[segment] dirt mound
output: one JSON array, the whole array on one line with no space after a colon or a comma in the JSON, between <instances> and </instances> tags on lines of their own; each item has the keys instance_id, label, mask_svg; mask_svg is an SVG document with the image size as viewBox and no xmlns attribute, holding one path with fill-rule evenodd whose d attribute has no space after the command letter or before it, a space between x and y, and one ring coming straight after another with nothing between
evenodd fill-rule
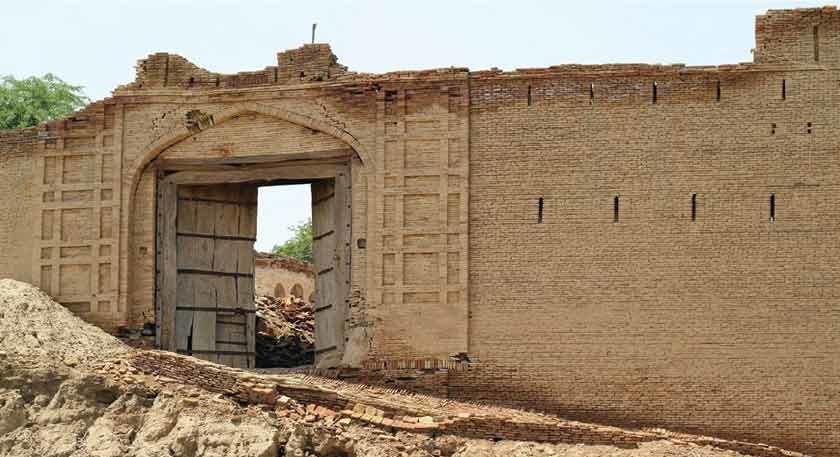
<instances>
[{"instance_id":1,"label":"dirt mound","mask_svg":"<svg viewBox=\"0 0 840 457\"><path fill-rule=\"evenodd\" d=\"M194 393L194 397L150 389L141 384L126 385L101 376L77 371L28 370L0 379L0 456L30 457L97 456L106 457L129 456L224 456L241 457L278 455L278 428L259 412L244 409L232 403Z\"/></svg>"},{"instance_id":2,"label":"dirt mound","mask_svg":"<svg viewBox=\"0 0 840 457\"><path fill-rule=\"evenodd\" d=\"M59 360L69 366L110 358L123 354L128 350L120 341L74 315L39 289L29 284L9 279L0 279L0 351L7 353L11 357L24 358L31 365L51 364Z\"/></svg>"},{"instance_id":3,"label":"dirt mound","mask_svg":"<svg viewBox=\"0 0 840 457\"><path fill-rule=\"evenodd\" d=\"M280 299L270 296L260 296L255 299L257 313L256 360L258 368L288 368L312 364L314 360L314 310L312 305L296 298L286 299Z\"/></svg>"}]
</instances>

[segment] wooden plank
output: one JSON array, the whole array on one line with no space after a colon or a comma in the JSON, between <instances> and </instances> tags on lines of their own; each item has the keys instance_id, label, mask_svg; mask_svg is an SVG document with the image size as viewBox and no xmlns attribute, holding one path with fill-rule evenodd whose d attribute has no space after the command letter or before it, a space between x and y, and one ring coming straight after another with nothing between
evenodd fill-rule
<instances>
[{"instance_id":1,"label":"wooden plank","mask_svg":"<svg viewBox=\"0 0 840 457\"><path fill-rule=\"evenodd\" d=\"M247 347L247 351L252 354L255 353L255 338L256 316L255 314L247 314L246 317L246 334L245 332ZM255 356L251 355L247 357L247 368L256 368L255 360Z\"/></svg>"},{"instance_id":2,"label":"wooden plank","mask_svg":"<svg viewBox=\"0 0 840 457\"><path fill-rule=\"evenodd\" d=\"M172 351L176 351L176 322L175 309L177 301L177 251L176 228L177 206L177 187L172 181L164 180L161 184L161 195L162 213L159 221L161 241L161 260L160 264L161 286L160 296L161 302L161 347Z\"/></svg>"},{"instance_id":3,"label":"wooden plank","mask_svg":"<svg viewBox=\"0 0 840 457\"><path fill-rule=\"evenodd\" d=\"M212 270L213 266L214 249L216 242L214 238L197 237L181 235L177 237L177 268L181 270L187 269L196 270Z\"/></svg>"},{"instance_id":4,"label":"wooden plank","mask_svg":"<svg viewBox=\"0 0 840 457\"><path fill-rule=\"evenodd\" d=\"M223 277L215 281L216 288L217 304L217 308L233 308L238 306L237 286L235 277ZM230 345L222 342L234 341L235 336L235 332L231 331L232 326L218 322L219 314L217 314L216 329L216 350L221 351L233 351L238 350ZM219 363L231 366L236 366L237 356L223 354L219 354L218 359ZM228 319L235 319L235 317L231 317Z\"/></svg>"},{"instance_id":5,"label":"wooden plank","mask_svg":"<svg viewBox=\"0 0 840 457\"><path fill-rule=\"evenodd\" d=\"M238 254L237 266L238 272L242 274L248 274L255 275L254 262L254 253L253 242L239 242L237 245L237 256Z\"/></svg>"},{"instance_id":6,"label":"wooden plank","mask_svg":"<svg viewBox=\"0 0 840 457\"><path fill-rule=\"evenodd\" d=\"M336 293L334 269L329 272L330 273L316 277L316 290L318 294L316 301L324 311L319 313L316 317L315 330L315 348L319 349L332 346L337 346L335 326Z\"/></svg>"},{"instance_id":7,"label":"wooden plank","mask_svg":"<svg viewBox=\"0 0 840 457\"><path fill-rule=\"evenodd\" d=\"M161 268L162 258L160 257L163 247L163 235L162 231L163 209L164 205L162 199L163 194L161 185L163 180L163 173L158 170L156 186L156 209L155 232L155 289L154 293L155 305L155 347L162 347L161 340L163 332L162 327L162 281ZM49 285L34 284L44 287L49 292ZM41 229L36 227L35 233L41 233ZM43 165L42 161L38 162Z\"/></svg>"},{"instance_id":8,"label":"wooden plank","mask_svg":"<svg viewBox=\"0 0 840 457\"><path fill-rule=\"evenodd\" d=\"M228 273L238 273L240 256L239 247L242 242L234 240L215 239L215 246L212 269L214 271Z\"/></svg>"},{"instance_id":9,"label":"wooden plank","mask_svg":"<svg viewBox=\"0 0 840 457\"><path fill-rule=\"evenodd\" d=\"M216 305L217 309L230 308L238 308L237 282L235 277L222 277L215 280L216 295Z\"/></svg>"},{"instance_id":10,"label":"wooden plank","mask_svg":"<svg viewBox=\"0 0 840 457\"><path fill-rule=\"evenodd\" d=\"M235 236L236 235L231 236L209 235L187 232L178 232L177 235L180 236L185 236L201 238L219 239L232 240L245 241L249 241L252 243L256 241L256 238L251 237Z\"/></svg>"},{"instance_id":11,"label":"wooden plank","mask_svg":"<svg viewBox=\"0 0 840 457\"><path fill-rule=\"evenodd\" d=\"M332 330L335 334L334 340L337 347L338 357L343 354L344 346L344 323L348 317L349 311L347 300L350 293L350 262L352 233L350 204L351 206L351 178L349 164L345 164L338 167L335 180L334 191L335 195L334 208L335 250L333 283L335 287L335 300L332 318L333 322Z\"/></svg>"},{"instance_id":12,"label":"wooden plank","mask_svg":"<svg viewBox=\"0 0 840 457\"><path fill-rule=\"evenodd\" d=\"M222 239L217 238L215 241L215 249L213 257L213 263L212 270L221 272L238 272L239 252L239 242L234 240ZM216 216L215 229L216 236L240 236L239 229L239 215L240 209L238 205L234 204L225 204L220 203L216 205L215 218ZM235 196L230 194L225 197L230 198ZM227 189L229 193L232 193L230 189Z\"/></svg>"},{"instance_id":13,"label":"wooden plank","mask_svg":"<svg viewBox=\"0 0 840 457\"><path fill-rule=\"evenodd\" d=\"M255 238L257 233L257 205L247 205L240 208L240 212L238 232L240 236Z\"/></svg>"},{"instance_id":14,"label":"wooden plank","mask_svg":"<svg viewBox=\"0 0 840 457\"><path fill-rule=\"evenodd\" d=\"M247 310L240 308L229 308L202 306L195 307L179 306L175 310L187 310L195 312L211 312L217 314L217 321L219 317L233 317L255 312L255 310ZM86 297L89 299L94 297Z\"/></svg>"},{"instance_id":15,"label":"wooden plank","mask_svg":"<svg viewBox=\"0 0 840 457\"><path fill-rule=\"evenodd\" d=\"M199 200L206 199L213 199L217 198L217 193L214 189L214 186L188 185L179 185L178 196L180 200L187 199L195 199ZM174 175L170 175L168 179L173 179Z\"/></svg>"},{"instance_id":16,"label":"wooden plank","mask_svg":"<svg viewBox=\"0 0 840 457\"><path fill-rule=\"evenodd\" d=\"M221 203L217 205L216 214L215 235L219 236L219 235L223 236L227 235L232 236L239 236L239 219L240 205L235 203Z\"/></svg>"},{"instance_id":17,"label":"wooden plank","mask_svg":"<svg viewBox=\"0 0 840 457\"><path fill-rule=\"evenodd\" d=\"M241 202L224 199L221 197L179 197L179 202L202 202L215 203L234 204L239 205Z\"/></svg>"},{"instance_id":18,"label":"wooden plank","mask_svg":"<svg viewBox=\"0 0 840 457\"><path fill-rule=\"evenodd\" d=\"M223 277L227 276L232 277L253 277L253 274L233 272L222 272L210 270L190 269L178 269L178 273L196 274L200 274L217 277Z\"/></svg>"},{"instance_id":19,"label":"wooden plank","mask_svg":"<svg viewBox=\"0 0 840 457\"><path fill-rule=\"evenodd\" d=\"M178 309L180 310L175 310L175 333L176 337L175 346L177 351L187 351L191 348L192 344L189 339L192 337L193 317L196 314L191 311L186 311Z\"/></svg>"},{"instance_id":20,"label":"wooden plank","mask_svg":"<svg viewBox=\"0 0 840 457\"><path fill-rule=\"evenodd\" d=\"M242 197L245 203L253 203L253 206L248 205L241 207L239 231L240 235L256 237L257 230L258 190L255 185L242 186ZM251 355L246 356L244 367L249 368L255 368L255 351L256 313L245 314L246 325L243 334L247 350ZM237 290L240 295L240 304L244 309L255 310L254 296L255 292L255 278L239 277L241 282L237 284ZM253 242L239 242L239 270L255 274L254 265L255 261ZM241 291L243 287L247 289Z\"/></svg>"},{"instance_id":21,"label":"wooden plank","mask_svg":"<svg viewBox=\"0 0 840 457\"><path fill-rule=\"evenodd\" d=\"M192 348L197 351L214 351L216 348L215 344L216 338L216 313L194 313L192 333ZM212 307L217 305L216 298L215 278L202 275L181 274L185 276L193 276L196 304L200 306L208 306ZM218 357L209 353L201 353L199 357L209 361L218 362Z\"/></svg>"},{"instance_id":22,"label":"wooden plank","mask_svg":"<svg viewBox=\"0 0 840 457\"><path fill-rule=\"evenodd\" d=\"M203 158L197 159L161 159L156 162L157 166L168 171L184 169L194 170L198 168L216 171L240 170L242 166L230 166L234 164L260 164L259 168L266 167L265 162L273 165L301 160L307 160L307 164L339 161L344 162L354 154L353 149L335 149L320 151L284 154L280 156L274 155L238 157L233 157L214 159Z\"/></svg>"},{"instance_id":23,"label":"wooden plank","mask_svg":"<svg viewBox=\"0 0 840 457\"><path fill-rule=\"evenodd\" d=\"M312 210L313 232L315 236L313 243L313 254L315 269L324 273L316 275L316 303L327 311L316 314L315 337L316 364L320 365L325 358L325 349L336 346L333 314L332 310L335 303L335 279L334 267L335 245L335 230L334 217L335 187L334 180L324 180L311 184L313 205Z\"/></svg>"},{"instance_id":24,"label":"wooden plank","mask_svg":"<svg viewBox=\"0 0 840 457\"><path fill-rule=\"evenodd\" d=\"M172 331L178 336L178 349L204 359L237 367L254 367L255 335L254 292L254 264L253 239L256 235L256 213L257 191L256 184L224 184L178 186L175 199L179 216L185 219L179 223L174 248L177 280L181 286L178 314L178 327ZM248 315L242 315L237 309L249 310Z\"/></svg>"},{"instance_id":25,"label":"wooden plank","mask_svg":"<svg viewBox=\"0 0 840 457\"><path fill-rule=\"evenodd\" d=\"M248 310L255 310L254 297L254 279L251 277L239 277L237 280L237 290L239 305L242 308Z\"/></svg>"},{"instance_id":26,"label":"wooden plank","mask_svg":"<svg viewBox=\"0 0 840 457\"><path fill-rule=\"evenodd\" d=\"M215 235L215 228L216 216L215 218L216 203L208 201L196 201L194 203L196 207L196 222L194 232L209 235Z\"/></svg>"},{"instance_id":27,"label":"wooden plank","mask_svg":"<svg viewBox=\"0 0 840 457\"><path fill-rule=\"evenodd\" d=\"M254 282L253 278L239 277L237 281L237 290L239 302L239 306L245 309L255 309L254 298ZM256 317L254 313L250 313L245 316L246 325L244 335L248 352L255 352L255 319ZM254 357L246 357L244 365L249 368L254 368Z\"/></svg>"},{"instance_id":28,"label":"wooden plank","mask_svg":"<svg viewBox=\"0 0 840 457\"><path fill-rule=\"evenodd\" d=\"M244 352L248 351L253 352L253 349L247 349L253 345L248 345L247 336L247 316L241 316L229 317L225 319L235 319L240 322L234 323L227 321L217 322L217 341L216 345L217 351L224 352ZM244 355L228 354L219 354L219 362L231 366L239 368L249 368L254 366L248 366L248 357Z\"/></svg>"},{"instance_id":29,"label":"wooden plank","mask_svg":"<svg viewBox=\"0 0 840 457\"><path fill-rule=\"evenodd\" d=\"M192 333L194 310L176 309L175 314L175 336L176 342L175 346L177 350L186 350L190 349L189 339ZM176 308L185 307L192 307L196 306L195 295L195 288L192 275L187 275L179 274L177 277L177 304Z\"/></svg>"},{"instance_id":30,"label":"wooden plank","mask_svg":"<svg viewBox=\"0 0 840 457\"><path fill-rule=\"evenodd\" d=\"M196 222L197 203L192 201L179 199L177 203L177 228L178 232L195 232L197 223Z\"/></svg>"},{"instance_id":31,"label":"wooden plank","mask_svg":"<svg viewBox=\"0 0 840 457\"><path fill-rule=\"evenodd\" d=\"M247 203L258 204L258 186L253 183L249 185L240 186L242 198L242 203Z\"/></svg>"},{"instance_id":32,"label":"wooden plank","mask_svg":"<svg viewBox=\"0 0 840 457\"><path fill-rule=\"evenodd\" d=\"M255 182L268 182L283 179L325 179L334 177L336 162L314 165L287 165L275 167L268 166L254 169L243 170L239 169L221 172L215 171L184 171L173 173L170 178L178 184L190 185L211 184L223 180L228 183Z\"/></svg>"}]
</instances>

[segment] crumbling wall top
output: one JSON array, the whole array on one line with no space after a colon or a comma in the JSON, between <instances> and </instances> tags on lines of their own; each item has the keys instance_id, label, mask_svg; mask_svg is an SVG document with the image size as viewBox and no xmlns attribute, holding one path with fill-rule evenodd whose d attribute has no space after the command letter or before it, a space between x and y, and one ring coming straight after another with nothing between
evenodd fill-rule
<instances>
[{"instance_id":1,"label":"crumbling wall top","mask_svg":"<svg viewBox=\"0 0 840 457\"><path fill-rule=\"evenodd\" d=\"M755 28L756 46L754 52L754 62L764 64L817 63L828 66L840 66L840 46L837 39L840 34L840 13L834 5L825 7L778 10L770 10L756 17Z\"/></svg>"},{"instance_id":2,"label":"crumbling wall top","mask_svg":"<svg viewBox=\"0 0 840 457\"><path fill-rule=\"evenodd\" d=\"M255 261L258 266L277 268L299 273L305 274L309 276L314 276L314 272L312 264L287 256L278 254L261 252L255 252Z\"/></svg>"},{"instance_id":3,"label":"crumbling wall top","mask_svg":"<svg viewBox=\"0 0 840 457\"><path fill-rule=\"evenodd\" d=\"M331 80L348 73L346 67L338 64L337 58L332 52L329 44L307 44L299 48L277 53L278 65L266 67L262 70L232 74L224 74L211 72L196 65L179 55L166 53L155 53L137 62L135 81L120 88L133 90L163 88L198 89L224 89Z\"/></svg>"}]
</instances>

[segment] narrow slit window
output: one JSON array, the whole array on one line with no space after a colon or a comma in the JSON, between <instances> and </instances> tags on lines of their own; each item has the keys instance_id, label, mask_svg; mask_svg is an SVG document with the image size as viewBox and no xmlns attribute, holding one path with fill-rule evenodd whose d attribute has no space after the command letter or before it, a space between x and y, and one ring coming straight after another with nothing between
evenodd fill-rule
<instances>
[{"instance_id":1,"label":"narrow slit window","mask_svg":"<svg viewBox=\"0 0 840 457\"><path fill-rule=\"evenodd\" d=\"M775 123L772 123L771 126L771 135L774 135L776 133L776 129L777 127Z\"/></svg>"},{"instance_id":2,"label":"narrow slit window","mask_svg":"<svg viewBox=\"0 0 840 457\"><path fill-rule=\"evenodd\" d=\"M589 97L590 103L593 103L594 101L594 83L590 83L589 88Z\"/></svg>"},{"instance_id":3,"label":"narrow slit window","mask_svg":"<svg viewBox=\"0 0 840 457\"><path fill-rule=\"evenodd\" d=\"M652 85L652 103L655 104L657 103L657 98L658 94L657 93L658 85L656 81L654 81Z\"/></svg>"},{"instance_id":4,"label":"narrow slit window","mask_svg":"<svg viewBox=\"0 0 840 457\"><path fill-rule=\"evenodd\" d=\"M812 124L813 123L809 122L807 124L807 133L810 134L812 133Z\"/></svg>"},{"instance_id":5,"label":"narrow slit window","mask_svg":"<svg viewBox=\"0 0 840 457\"><path fill-rule=\"evenodd\" d=\"M813 45L814 61L817 62L820 60L819 49L819 25L814 25L813 28Z\"/></svg>"},{"instance_id":6,"label":"narrow slit window","mask_svg":"<svg viewBox=\"0 0 840 457\"><path fill-rule=\"evenodd\" d=\"M720 80L717 80L716 83L716 100L718 103L721 99L721 84Z\"/></svg>"},{"instance_id":7,"label":"narrow slit window","mask_svg":"<svg viewBox=\"0 0 840 457\"><path fill-rule=\"evenodd\" d=\"M619 220L619 213L620 203L619 196L614 196L613 204L614 215L613 222L618 224Z\"/></svg>"},{"instance_id":8,"label":"narrow slit window","mask_svg":"<svg viewBox=\"0 0 840 457\"><path fill-rule=\"evenodd\" d=\"M530 106L532 105L532 86L530 85L528 85L527 90L527 105Z\"/></svg>"},{"instance_id":9,"label":"narrow slit window","mask_svg":"<svg viewBox=\"0 0 840 457\"><path fill-rule=\"evenodd\" d=\"M786 81L784 78L782 81L781 96L782 100L786 100Z\"/></svg>"},{"instance_id":10,"label":"narrow slit window","mask_svg":"<svg viewBox=\"0 0 840 457\"><path fill-rule=\"evenodd\" d=\"M691 221L695 223L697 216L697 195L696 193L692 193L691 198Z\"/></svg>"},{"instance_id":11,"label":"narrow slit window","mask_svg":"<svg viewBox=\"0 0 840 457\"><path fill-rule=\"evenodd\" d=\"M776 201L775 194L771 192L769 200L769 207L770 219L769 217L770 222L775 222L776 218Z\"/></svg>"},{"instance_id":12,"label":"narrow slit window","mask_svg":"<svg viewBox=\"0 0 840 457\"><path fill-rule=\"evenodd\" d=\"M537 223L543 223L544 209L544 199L545 198L541 197L538 200L538 208Z\"/></svg>"}]
</instances>

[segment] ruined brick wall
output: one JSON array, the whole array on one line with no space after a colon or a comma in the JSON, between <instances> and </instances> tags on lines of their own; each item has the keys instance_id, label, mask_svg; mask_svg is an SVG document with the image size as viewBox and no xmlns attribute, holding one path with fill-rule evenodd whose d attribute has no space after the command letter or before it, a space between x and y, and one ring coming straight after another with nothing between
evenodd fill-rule
<instances>
[{"instance_id":1,"label":"ruined brick wall","mask_svg":"<svg viewBox=\"0 0 840 457\"><path fill-rule=\"evenodd\" d=\"M452 361L472 360L476 369L446 375L447 395L549 410L571 417L633 425L651 425L775 444L824 456L840 452L837 421L840 357L838 298L838 142L836 105L840 96L834 39L836 9L771 12L757 20L756 63L711 67L625 65L565 66L510 72L451 69L367 75L348 72L322 44L278 54L278 65L255 72L224 75L204 70L175 55L156 54L140 62L136 81L118 89L112 98L31 133L0 133L0 208L27 224L0 223L0 273L37 283L87 319L111 330L121 325L139 326L154 319L155 261L155 178L160 161L260 160L352 148L352 302L345 362L383 370L430 369Z\"/></svg>"},{"instance_id":2,"label":"ruined brick wall","mask_svg":"<svg viewBox=\"0 0 840 457\"><path fill-rule=\"evenodd\" d=\"M301 291L300 298L311 302L310 297L314 297L314 272L310 264L286 257L268 254L258 253L255 260L255 281L256 295L269 295L281 298L286 298L290 297L295 286L299 286Z\"/></svg>"},{"instance_id":3,"label":"ruined brick wall","mask_svg":"<svg viewBox=\"0 0 840 457\"><path fill-rule=\"evenodd\" d=\"M756 63L771 64L788 64L792 63L837 66L840 62L840 48L836 44L840 36L840 14L834 6L829 7L789 10L770 10L766 14L757 16L755 25L756 43L754 58Z\"/></svg>"}]
</instances>

